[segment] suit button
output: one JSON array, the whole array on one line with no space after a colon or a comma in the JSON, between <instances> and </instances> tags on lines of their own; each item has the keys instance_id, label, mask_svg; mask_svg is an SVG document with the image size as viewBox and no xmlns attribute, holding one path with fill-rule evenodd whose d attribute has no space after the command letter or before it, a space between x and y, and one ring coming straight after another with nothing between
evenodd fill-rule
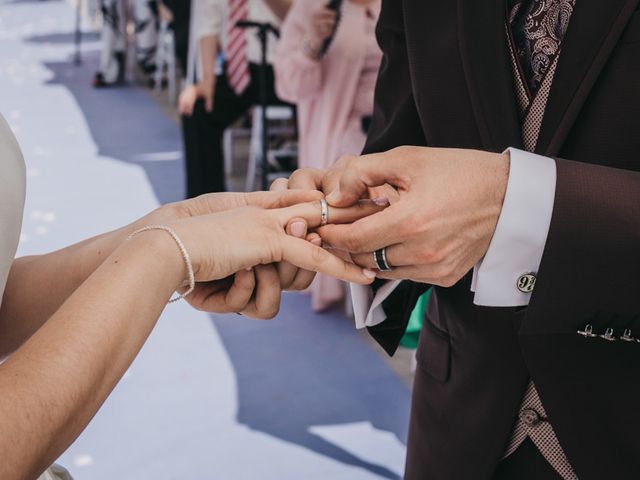
<instances>
[{"instance_id":1,"label":"suit button","mask_svg":"<svg viewBox=\"0 0 640 480\"><path fill-rule=\"evenodd\" d=\"M518 278L517 285L518 290L524 293L531 293L534 289L536 281L536 276L532 273L528 273L522 275Z\"/></svg>"},{"instance_id":2,"label":"suit button","mask_svg":"<svg viewBox=\"0 0 640 480\"><path fill-rule=\"evenodd\" d=\"M520 418L526 425L530 426L534 426L538 424L541 420L540 416L535 410L531 409L523 409L520 413Z\"/></svg>"}]
</instances>

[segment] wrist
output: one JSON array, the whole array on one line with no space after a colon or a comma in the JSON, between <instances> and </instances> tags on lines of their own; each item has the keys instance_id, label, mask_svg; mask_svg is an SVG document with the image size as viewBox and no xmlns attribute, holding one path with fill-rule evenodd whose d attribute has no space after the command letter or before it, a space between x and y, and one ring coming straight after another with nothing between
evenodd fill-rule
<instances>
[{"instance_id":1,"label":"wrist","mask_svg":"<svg viewBox=\"0 0 640 480\"><path fill-rule=\"evenodd\" d=\"M198 96L203 97L209 95L213 91L215 83L214 77L205 76L201 81L196 84Z\"/></svg>"},{"instance_id":2,"label":"wrist","mask_svg":"<svg viewBox=\"0 0 640 480\"><path fill-rule=\"evenodd\" d=\"M160 270L162 276L174 290L182 286L188 275L188 269L179 247L176 242L167 231L156 229L141 232L132 237L128 238L116 251L124 250L127 254L140 259L140 263L144 259L157 265Z\"/></svg>"},{"instance_id":3,"label":"wrist","mask_svg":"<svg viewBox=\"0 0 640 480\"><path fill-rule=\"evenodd\" d=\"M495 194L494 200L500 211L504 202L508 183L510 167L510 156L508 152L499 154L495 154L495 162L496 164L494 177L496 181L494 190Z\"/></svg>"},{"instance_id":4,"label":"wrist","mask_svg":"<svg viewBox=\"0 0 640 480\"><path fill-rule=\"evenodd\" d=\"M484 241L486 247L483 252L485 254L495 233L502 210L506 195L509 176L510 158L508 154L503 153L501 154L492 154L492 168L488 169L488 179L486 186L485 199L489 214L486 218L487 222L486 237Z\"/></svg>"}]
</instances>

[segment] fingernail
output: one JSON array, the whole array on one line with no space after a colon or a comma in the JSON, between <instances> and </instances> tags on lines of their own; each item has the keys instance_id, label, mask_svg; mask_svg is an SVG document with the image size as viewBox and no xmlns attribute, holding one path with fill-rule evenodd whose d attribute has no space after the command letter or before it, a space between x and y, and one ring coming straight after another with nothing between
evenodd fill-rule
<instances>
[{"instance_id":1,"label":"fingernail","mask_svg":"<svg viewBox=\"0 0 640 480\"><path fill-rule=\"evenodd\" d=\"M318 237L315 238L311 240L311 242L314 245L318 246L322 246L322 238Z\"/></svg>"},{"instance_id":2,"label":"fingernail","mask_svg":"<svg viewBox=\"0 0 640 480\"><path fill-rule=\"evenodd\" d=\"M363 272L364 276L370 279L376 278L376 272L372 270L367 269L363 269Z\"/></svg>"},{"instance_id":3,"label":"fingernail","mask_svg":"<svg viewBox=\"0 0 640 480\"><path fill-rule=\"evenodd\" d=\"M327 202L331 204L336 202L339 200L340 196L340 192L339 188L337 188L329 194L326 198Z\"/></svg>"},{"instance_id":4,"label":"fingernail","mask_svg":"<svg viewBox=\"0 0 640 480\"><path fill-rule=\"evenodd\" d=\"M385 207L390 205L389 199L385 197L380 197L382 198L377 198L373 199L373 203L378 206Z\"/></svg>"},{"instance_id":5,"label":"fingernail","mask_svg":"<svg viewBox=\"0 0 640 480\"><path fill-rule=\"evenodd\" d=\"M301 222L295 222L291 224L291 229L292 235L296 237L301 238L306 235L306 227L305 223Z\"/></svg>"},{"instance_id":6,"label":"fingernail","mask_svg":"<svg viewBox=\"0 0 640 480\"><path fill-rule=\"evenodd\" d=\"M244 271L250 272L254 269L252 267L248 267L244 269L246 270Z\"/></svg>"}]
</instances>

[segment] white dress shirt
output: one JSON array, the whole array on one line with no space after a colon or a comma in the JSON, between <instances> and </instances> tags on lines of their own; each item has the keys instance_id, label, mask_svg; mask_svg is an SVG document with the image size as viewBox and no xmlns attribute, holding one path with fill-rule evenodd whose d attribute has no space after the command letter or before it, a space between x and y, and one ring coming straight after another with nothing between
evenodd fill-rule
<instances>
[{"instance_id":1,"label":"white dress shirt","mask_svg":"<svg viewBox=\"0 0 640 480\"><path fill-rule=\"evenodd\" d=\"M190 41L188 67L189 71L187 77L191 81L194 77L194 67L196 78L201 79L201 68L197 53L197 46L201 38L216 35L220 42L220 51L225 52L226 43L229 0L194 0L192 4ZM264 23L269 23L279 29L281 21L272 11L263 0L248 0L249 4L248 20ZM254 28L250 28L246 30L247 40L247 55L249 62L259 64L262 59L261 45ZM277 46L277 39L273 34L269 34L267 45L267 63L272 64L274 60Z\"/></svg>"},{"instance_id":2,"label":"white dress shirt","mask_svg":"<svg viewBox=\"0 0 640 480\"><path fill-rule=\"evenodd\" d=\"M500 307L528 305L532 293L521 292L517 287L518 281L523 274L531 274L536 275L543 255L551 219L555 197L556 175L556 168L554 159L516 149L510 148L510 168L508 182L502 209L494 234L487 252L484 257L474 268L472 287L475 305ZM381 286L374 297L370 286L351 285L356 326L358 328L377 325L387 319L381 304L401 282L393 281Z\"/></svg>"}]
</instances>

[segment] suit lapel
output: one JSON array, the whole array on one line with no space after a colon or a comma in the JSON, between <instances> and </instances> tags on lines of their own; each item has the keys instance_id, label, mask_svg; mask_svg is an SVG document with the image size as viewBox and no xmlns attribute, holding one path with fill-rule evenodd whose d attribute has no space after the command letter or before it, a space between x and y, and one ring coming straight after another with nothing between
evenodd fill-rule
<instances>
[{"instance_id":1,"label":"suit lapel","mask_svg":"<svg viewBox=\"0 0 640 480\"><path fill-rule=\"evenodd\" d=\"M577 0L562 46L557 68L549 96L535 151L550 156L557 155L593 85L616 44L639 0Z\"/></svg>"},{"instance_id":2,"label":"suit lapel","mask_svg":"<svg viewBox=\"0 0 640 480\"><path fill-rule=\"evenodd\" d=\"M505 27L506 17L505 0L458 0L458 37L463 68L476 122L481 136L484 150L499 151L509 146L522 147L522 138L517 108Z\"/></svg>"}]
</instances>

